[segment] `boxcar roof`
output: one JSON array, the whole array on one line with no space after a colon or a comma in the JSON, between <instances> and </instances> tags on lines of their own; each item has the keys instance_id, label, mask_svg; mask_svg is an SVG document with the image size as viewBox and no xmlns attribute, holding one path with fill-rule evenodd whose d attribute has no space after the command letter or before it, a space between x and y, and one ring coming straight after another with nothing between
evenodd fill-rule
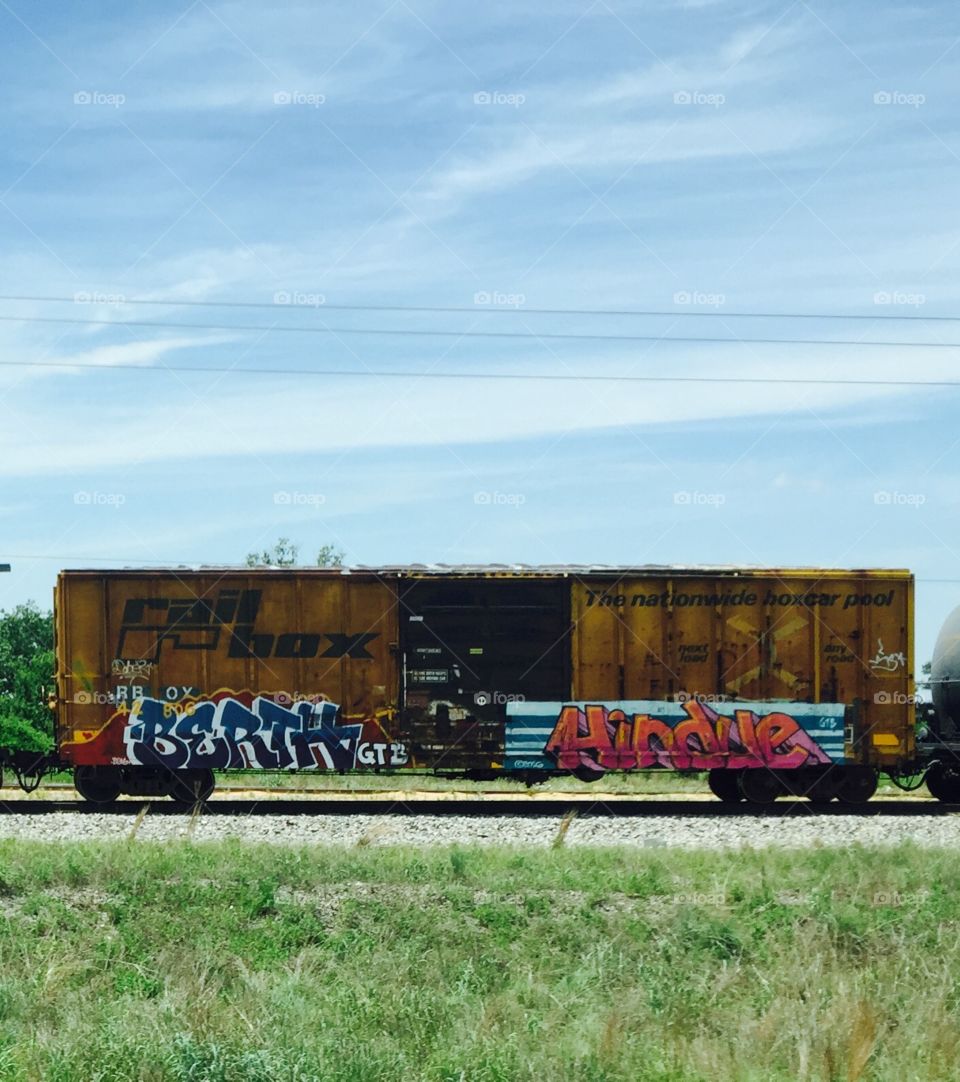
<instances>
[{"instance_id":1,"label":"boxcar roof","mask_svg":"<svg viewBox=\"0 0 960 1082\"><path fill-rule=\"evenodd\" d=\"M95 569L91 568L67 569L61 573L68 575L119 576L139 576L155 574L230 573L254 574L267 572L305 575L379 575L388 577L453 576L533 576L540 577L593 576L602 577L678 575L750 575L759 574L841 576L849 575L908 576L913 574L907 569L873 568L825 568L813 566L713 565L676 565L660 564L626 565L591 564L413 564L390 565L356 565L348 567L276 566L249 567L245 565L150 565Z\"/></svg>"}]
</instances>

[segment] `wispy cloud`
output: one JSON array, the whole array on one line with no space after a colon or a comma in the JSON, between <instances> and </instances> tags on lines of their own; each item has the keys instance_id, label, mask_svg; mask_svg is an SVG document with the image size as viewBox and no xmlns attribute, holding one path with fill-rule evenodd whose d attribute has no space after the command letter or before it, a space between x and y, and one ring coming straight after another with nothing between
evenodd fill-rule
<instances>
[{"instance_id":1,"label":"wispy cloud","mask_svg":"<svg viewBox=\"0 0 960 1082\"><path fill-rule=\"evenodd\" d=\"M675 292L724 294L723 310L949 314L960 294L957 238L950 229L960 163L952 96L960 55L943 35L954 13L943 4L921 7L651 1L457 4L428 0L266 9L246 0L185 4L172 11L154 2L105 13L17 9L49 47L1 12L7 124L0 154L1 293L72 296L78 289L180 301L270 300L277 291L323 294L327 302L464 306L458 315L333 313L320 302L274 310L67 308L3 301L0 313L224 323L527 329L700 333L727 321L528 317L530 308L695 308L674 303ZM118 519L83 513L85 551L107 552L119 521L179 552L193 538L198 559L234 558L255 482L331 469L366 520L343 523L343 543L371 560L475 554L509 559L551 556L538 537L588 559L633 558L652 516L645 496L660 474L690 464L690 487L717 469L740 500L726 532L676 529L648 558L678 558L833 559L853 542L858 562L956 563L955 553L916 545L917 529L863 531L875 508L842 501L857 478L887 474L890 488L929 468L927 509L938 536L950 538L953 392L895 388L682 384L548 384L304 379L163 373L163 365L453 368L782 376L955 378L953 354L809 348L553 344L555 352L521 340L428 340L87 327L0 324L0 359L92 364L72 371L0 367L0 457L5 507L31 505L2 520L35 548L69 529L70 486L104 474L153 483L150 499L130 500ZM468 519L440 493L472 480L538 492L525 517ZM839 323L730 324L758 336L842 337ZM881 337L953 339L945 325L910 322ZM196 491L196 520L169 521L189 478ZM255 532L285 521L267 491ZM507 311L474 296L524 295ZM676 512L667 490L656 514L666 528ZM390 505L390 530L370 528L379 508ZM878 290L905 302L874 307Z\"/></svg>"},{"instance_id":2,"label":"wispy cloud","mask_svg":"<svg viewBox=\"0 0 960 1082\"><path fill-rule=\"evenodd\" d=\"M721 125L715 116L681 115L644 122L599 124L588 129L581 125L557 125L538 134L527 130L512 138L508 145L466 158L437 175L421 198L426 204L458 204L463 200L489 192L518 189L542 173L558 174L568 179L567 169L580 172L589 180L632 165L643 170L668 163L727 158L743 158L792 151L819 142L835 127L829 116L788 109L775 113L765 110L740 110L727 112Z\"/></svg>"},{"instance_id":3,"label":"wispy cloud","mask_svg":"<svg viewBox=\"0 0 960 1082\"><path fill-rule=\"evenodd\" d=\"M235 336L230 334L209 334L204 336L174 336L100 345L89 349L66 351L57 348L45 350L34 358L29 366L0 366L0 389L6 387L11 394L25 383L40 379L61 381L69 376L77 379L90 378L90 367L108 369L119 366L153 367L169 354L180 351L208 349L234 341ZM47 412L54 408L51 403L44 403L43 412ZM92 328L101 333L109 328Z\"/></svg>"},{"instance_id":4,"label":"wispy cloud","mask_svg":"<svg viewBox=\"0 0 960 1082\"><path fill-rule=\"evenodd\" d=\"M681 385L653 383L626 384L435 382L412 379L353 381L247 377L242 387L210 375L150 375L151 383L135 383L126 398L95 410L99 420L80 429L70 423L68 410L22 406L0 436L0 474L12 475L111 468L129 462L132 451L145 462L285 455L298 456L341 450L483 444L617 428L650 430L669 425L724 421L772 415L811 424L811 406L817 417L859 405L893 403L902 415L905 391L896 387L686 383ZM562 364L528 360L509 367L548 372L635 373L673 371L691 377L722 373L729 377L830 379L842 354L811 361L782 353L744 362L735 348L711 347L712 356L681 351L661 352L641 367L598 357ZM861 379L902 379L907 356L888 351L881 358L843 359L844 372ZM163 354L162 342L98 354L106 366L125 356L146 364ZM911 373L918 378L952 378L953 366L947 358L909 361ZM168 423L173 416L191 439L151 437L151 433L173 432Z\"/></svg>"}]
</instances>

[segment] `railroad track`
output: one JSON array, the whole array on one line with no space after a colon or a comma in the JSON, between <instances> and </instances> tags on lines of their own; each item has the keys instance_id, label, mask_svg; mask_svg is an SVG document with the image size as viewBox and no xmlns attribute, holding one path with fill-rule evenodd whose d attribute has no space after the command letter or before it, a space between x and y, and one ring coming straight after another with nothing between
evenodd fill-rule
<instances>
[{"instance_id":1,"label":"railroad track","mask_svg":"<svg viewBox=\"0 0 960 1082\"><path fill-rule=\"evenodd\" d=\"M219 795L201 807L203 817L257 816L278 818L371 815L398 817L451 817L484 818L498 817L555 818L574 811L580 817L603 818L638 818L669 817L675 819L842 817L873 818L883 816L950 816L960 814L960 807L922 798L875 799L864 805L812 805L809 801L784 799L764 808L746 804L724 804L712 798L636 798L605 795L553 794L535 799L495 796L458 798L448 793L438 799L431 795L403 793L369 794L360 797L333 793L286 798L246 792L242 795ZM150 816L181 816L194 814L192 806L158 798L126 798L109 805L97 806L81 800L45 799L4 799L0 793L0 815L41 816L58 812L92 815L130 816L148 803Z\"/></svg>"},{"instance_id":2,"label":"railroad track","mask_svg":"<svg viewBox=\"0 0 960 1082\"><path fill-rule=\"evenodd\" d=\"M610 792L597 788L570 790L545 790L538 787L513 789L483 789L475 785L456 790L350 787L330 788L218 784L208 804L213 804L233 799L270 800L285 798L289 800L357 802L372 800L395 800L466 803L488 803L493 800L511 804L566 803L596 803L699 802L716 807L721 803L708 790L655 791L644 793ZM79 796L71 782L44 782L39 789L26 793L16 787L0 788L0 800L40 802L55 799L46 794L54 792ZM914 791L890 789L881 792L869 803L925 803L931 805L939 803L922 787ZM143 803L143 797L120 796L118 803ZM808 803L801 798L782 797L777 803ZM745 804L741 806L755 809L756 805Z\"/></svg>"}]
</instances>

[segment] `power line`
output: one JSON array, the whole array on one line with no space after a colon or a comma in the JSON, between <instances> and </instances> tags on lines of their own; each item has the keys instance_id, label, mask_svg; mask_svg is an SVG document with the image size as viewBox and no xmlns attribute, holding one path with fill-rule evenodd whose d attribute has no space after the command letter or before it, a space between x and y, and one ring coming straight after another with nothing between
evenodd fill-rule
<instances>
[{"instance_id":1,"label":"power line","mask_svg":"<svg viewBox=\"0 0 960 1082\"><path fill-rule=\"evenodd\" d=\"M152 366L124 363L101 365L84 362L52 362L0 361L0 367L24 367L36 370L51 369L61 370L80 369L108 372L117 370L158 374L167 373L188 374L195 373L270 376L433 379L455 380L642 383L773 384L832 386L865 386L919 388L932 387L960 387L960 380L913 380L847 379L803 377L650 376L561 373L465 372L353 369L244 368L216 366Z\"/></svg>"},{"instance_id":2,"label":"power line","mask_svg":"<svg viewBox=\"0 0 960 1082\"><path fill-rule=\"evenodd\" d=\"M126 297L121 294L103 291L86 294L83 298L46 296L0 295L0 302L57 303L84 304L276 310L280 308L292 310L319 309L334 311L390 312L469 314L632 317L766 319L926 322L960 322L960 316L926 315L887 312L871 314L699 310L534 308L523 305L488 305L479 302L472 306L442 306L386 304L329 304L325 302L314 305L278 301L268 302L242 301L207 301ZM300 291L282 291L290 296ZM94 300L98 296L104 297L102 301Z\"/></svg>"},{"instance_id":3,"label":"power line","mask_svg":"<svg viewBox=\"0 0 960 1082\"><path fill-rule=\"evenodd\" d=\"M870 348L959 349L960 342L916 342L892 340L873 341L784 338L736 338L642 335L607 335L563 333L449 331L405 328L375 329L271 325L172 323L160 321L79 319L70 317L8 316L0 316L0 322L14 322L87 326L132 327L172 330L209 330L233 332L255 332L265 334L271 332L341 335L434 337L462 339L522 339L532 341L559 340L590 341L744 345L785 345L866 347Z\"/></svg>"}]
</instances>

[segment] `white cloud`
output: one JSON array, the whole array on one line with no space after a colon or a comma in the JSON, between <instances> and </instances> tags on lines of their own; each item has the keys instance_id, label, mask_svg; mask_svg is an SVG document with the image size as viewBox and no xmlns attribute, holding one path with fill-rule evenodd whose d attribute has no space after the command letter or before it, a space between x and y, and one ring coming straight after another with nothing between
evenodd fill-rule
<instances>
[{"instance_id":1,"label":"white cloud","mask_svg":"<svg viewBox=\"0 0 960 1082\"><path fill-rule=\"evenodd\" d=\"M730 92L731 88L744 88L752 84L763 85L769 93L770 85L785 69L778 54L788 47L795 48L802 32L797 23L756 23L741 29L719 44L712 52L690 53L653 62L648 67L623 71L578 95L588 104L627 106L671 101L673 93L683 90Z\"/></svg>"},{"instance_id":2,"label":"white cloud","mask_svg":"<svg viewBox=\"0 0 960 1082\"><path fill-rule=\"evenodd\" d=\"M631 166L639 170L663 163L708 159L763 156L793 150L821 141L833 125L831 118L789 108L776 109L724 111L722 117L716 109L700 108L693 110L676 109L677 114L644 122L565 126L524 132L502 149L489 148L440 172L416 203L436 210L490 192L518 188L541 173L552 172L569 177L568 169L581 174L588 181L602 171L609 177Z\"/></svg>"},{"instance_id":3,"label":"white cloud","mask_svg":"<svg viewBox=\"0 0 960 1082\"><path fill-rule=\"evenodd\" d=\"M480 444L571 432L622 428L642 431L666 425L780 414L814 425L827 436L833 410L871 408L899 409L906 392L892 387L735 384L467 382L394 379L340 379L189 376L160 373L140 376L127 397L107 399L98 407L96 393L84 388L85 423L81 426L69 408L25 404L13 410L0 432L0 471L7 475L90 470L152 462L198 461L206 458L291 455L392 447ZM903 379L905 370L916 378L953 378L949 359L921 360L886 349L881 358L822 353L814 360L768 351L763 360L742 360L742 354L711 346L711 360L686 352L659 352L633 368L637 374L663 372L666 364L679 374L772 377L831 378L842 361L847 378ZM516 361L509 368L548 372L589 371L598 374L632 370L627 358L617 368L609 360L584 358L568 365ZM632 446L631 435L624 431L625 446Z\"/></svg>"},{"instance_id":4,"label":"white cloud","mask_svg":"<svg viewBox=\"0 0 960 1082\"><path fill-rule=\"evenodd\" d=\"M22 384L39 379L62 379L68 376L82 376L92 367L107 369L118 366L152 367L167 355L177 351L228 343L235 340L236 335L226 334L208 336L172 337L98 346L77 352L56 352L54 347L33 355L29 366L9 365L5 367L0 360L0 391L11 397ZM97 327L89 330L102 331L109 328ZM9 408L9 403L5 408L0 398L0 409Z\"/></svg>"},{"instance_id":5,"label":"white cloud","mask_svg":"<svg viewBox=\"0 0 960 1082\"><path fill-rule=\"evenodd\" d=\"M226 342L233 339L229 336L217 337L190 337L168 338L101 346L79 353L58 356L53 358L60 365L66 363L79 365L85 368L92 366L103 367L135 365L147 367L152 365L170 352L200 346L210 346L219 342ZM81 368L72 370L79 373Z\"/></svg>"}]
</instances>

